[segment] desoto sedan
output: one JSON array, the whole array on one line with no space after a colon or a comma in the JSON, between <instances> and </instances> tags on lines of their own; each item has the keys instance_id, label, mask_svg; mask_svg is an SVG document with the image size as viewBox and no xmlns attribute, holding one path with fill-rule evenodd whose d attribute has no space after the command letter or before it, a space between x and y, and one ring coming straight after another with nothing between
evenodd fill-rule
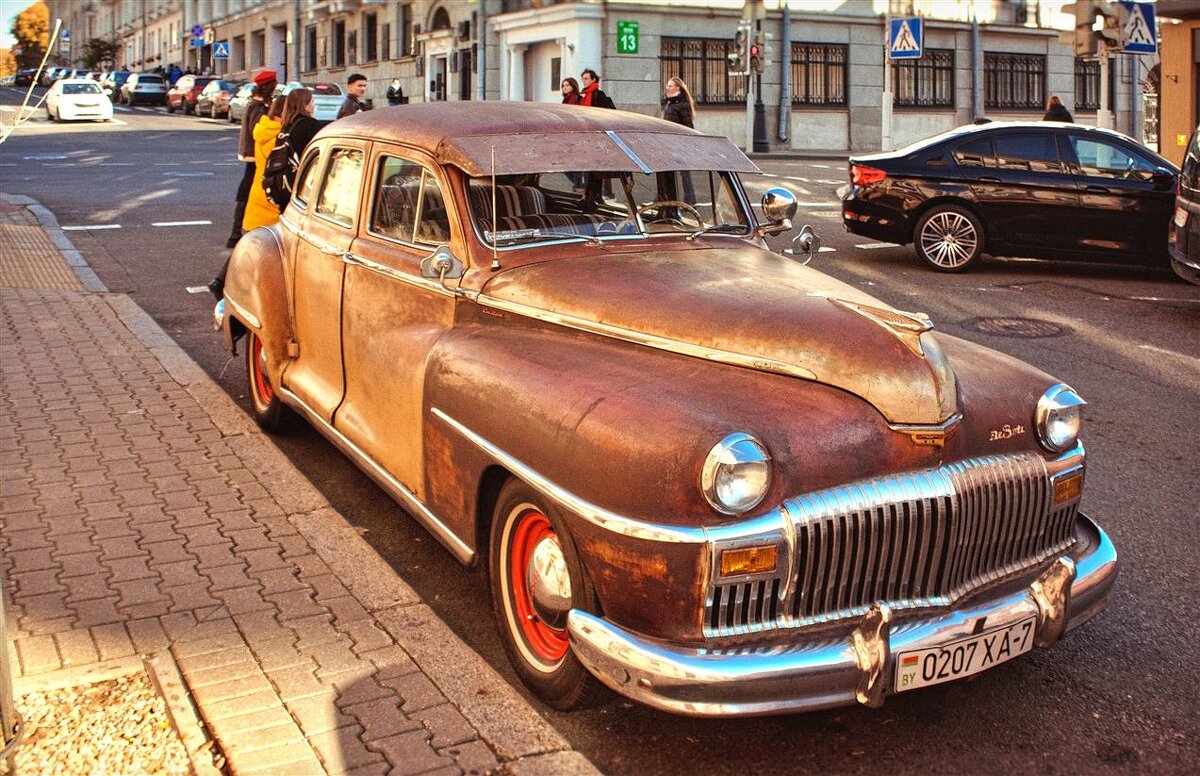
<instances>
[{"instance_id":1,"label":"desoto sedan","mask_svg":"<svg viewBox=\"0 0 1200 776\"><path fill-rule=\"evenodd\" d=\"M548 705L568 709L592 700L599 683L654 707L697 716L738 716L883 702L885 697L972 675L1052 643L1102 610L1117 572L1116 552L1104 532L1080 511L1086 460L1079 438L1083 399L1067 385L1018 361L934 330L927 316L894 308L766 247L765 238L789 231L796 202L784 189L769 190L758 218L738 176L759 171L730 141L640 115L572 106L438 103L376 110L336 122L320 132L301 158L293 197L277 225L248 232L234 250L217 321L231 350L243 339L252 409L260 425L274 431L298 414L326 435L463 562L486 568L498 630L518 674ZM818 243L806 226L793 253L811 255Z\"/></svg>"}]
</instances>

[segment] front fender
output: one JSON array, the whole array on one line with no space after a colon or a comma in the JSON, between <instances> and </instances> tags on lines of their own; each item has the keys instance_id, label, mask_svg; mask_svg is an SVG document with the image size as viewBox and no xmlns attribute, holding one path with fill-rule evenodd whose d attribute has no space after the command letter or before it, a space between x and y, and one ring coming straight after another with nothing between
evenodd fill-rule
<instances>
[{"instance_id":1,"label":"front fender","mask_svg":"<svg viewBox=\"0 0 1200 776\"><path fill-rule=\"evenodd\" d=\"M224 289L226 304L225 326L227 347L233 350L236 330L231 319L235 319L258 336L262 342L266 356L268 374L273 384L278 385L281 372L287 358L288 344L293 338L288 302L286 252L277 226L254 229L242 237L230 257Z\"/></svg>"}]
</instances>

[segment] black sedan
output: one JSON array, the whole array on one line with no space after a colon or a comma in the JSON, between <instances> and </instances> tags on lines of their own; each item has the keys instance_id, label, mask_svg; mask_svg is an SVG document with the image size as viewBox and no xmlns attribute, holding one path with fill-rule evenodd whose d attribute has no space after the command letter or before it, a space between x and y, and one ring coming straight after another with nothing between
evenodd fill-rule
<instances>
[{"instance_id":1,"label":"black sedan","mask_svg":"<svg viewBox=\"0 0 1200 776\"><path fill-rule=\"evenodd\" d=\"M1170 242L1172 265L1178 275L1192 283L1200 285L1200 126L1193 133L1184 158L1177 191L1175 210L1171 225Z\"/></svg>"},{"instance_id":2,"label":"black sedan","mask_svg":"<svg viewBox=\"0 0 1200 776\"><path fill-rule=\"evenodd\" d=\"M1167 265L1167 236L1174 205L1177 170L1170 162L1119 133L1075 124L993 122L962 127L893 152L854 157L850 159L850 185L843 199L843 223L849 232L899 244L912 243L918 255L937 271L959 272L977 264L983 254Z\"/></svg>"}]
</instances>

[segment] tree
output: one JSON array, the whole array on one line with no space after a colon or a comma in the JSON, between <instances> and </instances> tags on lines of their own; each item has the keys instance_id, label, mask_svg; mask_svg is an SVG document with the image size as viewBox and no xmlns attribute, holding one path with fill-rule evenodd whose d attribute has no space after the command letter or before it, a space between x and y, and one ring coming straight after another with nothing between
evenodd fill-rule
<instances>
[{"instance_id":1,"label":"tree","mask_svg":"<svg viewBox=\"0 0 1200 776\"><path fill-rule=\"evenodd\" d=\"M101 69L106 69L114 64L119 47L117 43L99 38L91 38L83 45L82 62L84 67L92 70Z\"/></svg>"},{"instance_id":2,"label":"tree","mask_svg":"<svg viewBox=\"0 0 1200 776\"><path fill-rule=\"evenodd\" d=\"M39 64L49 45L50 20L48 7L42 0L38 0L15 17L10 30L21 50L19 61L20 67L35 67Z\"/></svg>"},{"instance_id":3,"label":"tree","mask_svg":"<svg viewBox=\"0 0 1200 776\"><path fill-rule=\"evenodd\" d=\"M0 49L0 77L4 77L15 74L17 68L14 56L8 48Z\"/></svg>"}]
</instances>

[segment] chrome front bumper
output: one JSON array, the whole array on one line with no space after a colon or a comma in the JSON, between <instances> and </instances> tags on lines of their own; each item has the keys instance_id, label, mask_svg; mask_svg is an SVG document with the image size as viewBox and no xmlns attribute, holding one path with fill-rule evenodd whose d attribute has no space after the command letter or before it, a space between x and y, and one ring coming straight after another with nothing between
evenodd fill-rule
<instances>
[{"instance_id":1,"label":"chrome front bumper","mask_svg":"<svg viewBox=\"0 0 1200 776\"><path fill-rule=\"evenodd\" d=\"M932 616L896 619L885 605L877 605L840 635L822 631L820 637L804 641L803 631L782 634L774 644L750 649L717 651L675 645L644 637L580 610L570 611L567 628L574 653L592 673L615 691L647 705L680 714L713 717L751 716L813 710L859 703L877 707L892 690L895 660L901 652L938 646L989 629L1013 624L1031 616L1037 616L1036 645L1046 646L1103 610L1118 570L1115 548L1105 533L1087 517L1079 516L1080 529L1093 536L1082 550L1062 556L1031 585Z\"/></svg>"}]
</instances>

